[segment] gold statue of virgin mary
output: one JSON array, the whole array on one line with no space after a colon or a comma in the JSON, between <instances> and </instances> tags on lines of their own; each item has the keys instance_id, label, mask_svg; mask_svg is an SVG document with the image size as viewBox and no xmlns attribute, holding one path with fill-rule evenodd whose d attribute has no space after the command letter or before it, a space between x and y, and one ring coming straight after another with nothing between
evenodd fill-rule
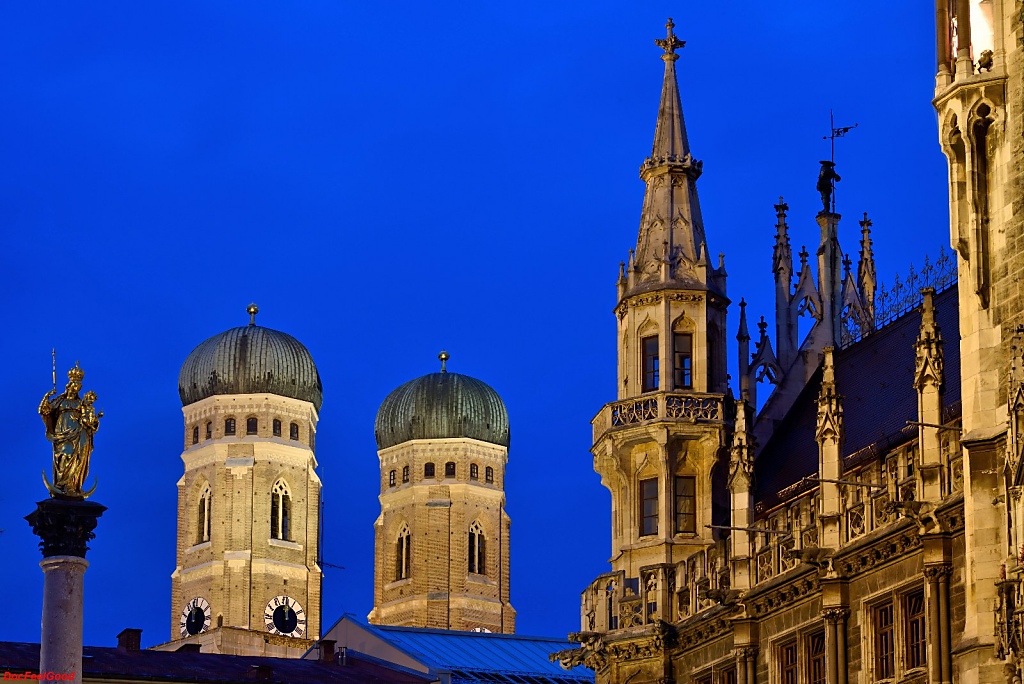
<instances>
[{"instance_id":1,"label":"gold statue of virgin mary","mask_svg":"<svg viewBox=\"0 0 1024 684\"><path fill-rule=\"evenodd\" d=\"M93 437L99 426L99 419L104 415L95 409L96 394L90 390L80 397L84 373L77 363L68 373L68 382L63 393L57 394L56 388L46 393L41 401L38 411L46 428L46 437L53 445L53 479L52 484L43 472L43 479L51 497L57 497L84 500L95 491L95 483L89 491L83 491L93 447Z\"/></svg>"}]
</instances>

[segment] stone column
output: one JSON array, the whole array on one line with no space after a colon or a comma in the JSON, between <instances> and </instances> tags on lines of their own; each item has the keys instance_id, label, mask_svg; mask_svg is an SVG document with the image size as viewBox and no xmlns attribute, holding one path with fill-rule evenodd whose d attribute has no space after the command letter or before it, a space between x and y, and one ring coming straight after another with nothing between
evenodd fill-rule
<instances>
[{"instance_id":1,"label":"stone column","mask_svg":"<svg viewBox=\"0 0 1024 684\"><path fill-rule=\"evenodd\" d=\"M51 498L37 503L36 511L25 517L40 540L40 546L44 559L40 564L44 574L43 607L40 642L40 673L73 674L75 684L82 683L82 671L84 574L88 564L85 558L88 542L95 537L94 530L105 507L97 503L83 501Z\"/></svg>"},{"instance_id":2,"label":"stone column","mask_svg":"<svg viewBox=\"0 0 1024 684\"><path fill-rule=\"evenodd\" d=\"M745 649L746 661L746 666L747 684L756 684L756 673L757 657L758 651L757 647L749 647Z\"/></svg>"},{"instance_id":3,"label":"stone column","mask_svg":"<svg viewBox=\"0 0 1024 684\"><path fill-rule=\"evenodd\" d=\"M941 640L937 637L941 634L938 577L942 570L942 566L927 566L924 570L928 585L927 599L927 612L929 624L929 640L930 644L929 659L929 681L933 684L941 684L943 674Z\"/></svg>"},{"instance_id":4,"label":"stone column","mask_svg":"<svg viewBox=\"0 0 1024 684\"><path fill-rule=\"evenodd\" d=\"M737 684L748 684L747 675L747 656L746 649L742 648L737 651L736 664Z\"/></svg>"},{"instance_id":5,"label":"stone column","mask_svg":"<svg viewBox=\"0 0 1024 684\"><path fill-rule=\"evenodd\" d=\"M957 0L956 16L957 20L957 43L956 70L955 79L960 80L973 74L973 64L971 54L970 0Z\"/></svg>"},{"instance_id":6,"label":"stone column","mask_svg":"<svg viewBox=\"0 0 1024 684\"><path fill-rule=\"evenodd\" d=\"M952 680L951 639L949 600L949 578L952 573L952 566L943 566L938 577L939 621L939 641L941 676L941 684L951 684Z\"/></svg>"},{"instance_id":7,"label":"stone column","mask_svg":"<svg viewBox=\"0 0 1024 684\"><path fill-rule=\"evenodd\" d=\"M849 611L844 607L823 608L822 613L826 623L826 674L828 684L846 684L848 679L846 656L846 643L845 624Z\"/></svg>"},{"instance_id":8,"label":"stone column","mask_svg":"<svg viewBox=\"0 0 1024 684\"><path fill-rule=\"evenodd\" d=\"M848 684L847 645L846 633L847 621L849 614L849 610L843 609L838 614L836 631L837 641L838 684Z\"/></svg>"},{"instance_id":9,"label":"stone column","mask_svg":"<svg viewBox=\"0 0 1024 684\"><path fill-rule=\"evenodd\" d=\"M936 28L937 50L937 72L946 76L946 82L948 85L948 78L950 74L949 35L950 22L948 11L947 0L936 0Z\"/></svg>"}]
</instances>

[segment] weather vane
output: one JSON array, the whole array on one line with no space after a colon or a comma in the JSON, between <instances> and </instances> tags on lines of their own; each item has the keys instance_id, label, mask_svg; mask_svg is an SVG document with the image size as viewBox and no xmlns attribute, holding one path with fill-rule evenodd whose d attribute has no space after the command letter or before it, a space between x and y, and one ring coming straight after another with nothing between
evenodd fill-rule
<instances>
[{"instance_id":1,"label":"weather vane","mask_svg":"<svg viewBox=\"0 0 1024 684\"><path fill-rule=\"evenodd\" d=\"M834 113L830 108L830 135L823 136L824 140L830 140L830 160L820 162L822 166L817 187L822 196L823 206L823 212L835 213L835 183L842 179L835 171L835 138L845 137L848 132L857 127L859 123L855 123L851 126L836 127L834 123Z\"/></svg>"}]
</instances>

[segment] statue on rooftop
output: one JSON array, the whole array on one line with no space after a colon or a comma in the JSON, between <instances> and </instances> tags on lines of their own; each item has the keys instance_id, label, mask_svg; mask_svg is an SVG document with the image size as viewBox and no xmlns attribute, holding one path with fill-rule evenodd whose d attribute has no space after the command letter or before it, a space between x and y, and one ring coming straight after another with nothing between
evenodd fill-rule
<instances>
[{"instance_id":1,"label":"statue on rooftop","mask_svg":"<svg viewBox=\"0 0 1024 684\"><path fill-rule=\"evenodd\" d=\"M99 426L99 421L103 414L95 409L96 393L89 391L79 397L84 373L77 363L68 373L69 380L63 393L57 394L56 386L43 396L38 411L46 428L46 437L52 443L53 455L53 482L48 481L44 471L43 478L51 497L84 500L94 492L95 484L89 491L82 491L88 473L90 457L93 450L93 437Z\"/></svg>"},{"instance_id":2,"label":"statue on rooftop","mask_svg":"<svg viewBox=\"0 0 1024 684\"><path fill-rule=\"evenodd\" d=\"M820 162L821 168L816 188L821 195L823 206L823 213L829 213L832 209L832 197L834 190L834 184L841 180L840 176L835 172L835 162L825 160Z\"/></svg>"}]
</instances>

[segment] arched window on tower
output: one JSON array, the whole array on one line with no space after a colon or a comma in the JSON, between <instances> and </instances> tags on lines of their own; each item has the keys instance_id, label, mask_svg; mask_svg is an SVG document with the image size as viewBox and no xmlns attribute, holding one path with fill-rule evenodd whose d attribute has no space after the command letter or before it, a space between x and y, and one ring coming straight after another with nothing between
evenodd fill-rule
<instances>
[{"instance_id":1,"label":"arched window on tower","mask_svg":"<svg viewBox=\"0 0 1024 684\"><path fill-rule=\"evenodd\" d=\"M408 465L403 466L402 473L402 483L408 483L410 479L410 469Z\"/></svg>"},{"instance_id":2,"label":"arched window on tower","mask_svg":"<svg viewBox=\"0 0 1024 684\"><path fill-rule=\"evenodd\" d=\"M256 435L258 432L258 418L254 417L249 417L246 421L246 435Z\"/></svg>"},{"instance_id":3,"label":"arched window on tower","mask_svg":"<svg viewBox=\"0 0 1024 684\"><path fill-rule=\"evenodd\" d=\"M494 481L494 469L490 466L485 467L485 482L491 485Z\"/></svg>"},{"instance_id":4,"label":"arched window on tower","mask_svg":"<svg viewBox=\"0 0 1024 684\"><path fill-rule=\"evenodd\" d=\"M290 439L298 441L299 437L299 425L294 422L290 424Z\"/></svg>"},{"instance_id":5,"label":"arched window on tower","mask_svg":"<svg viewBox=\"0 0 1024 684\"><path fill-rule=\"evenodd\" d=\"M211 508L211 490L208 482L200 492L197 509L197 544L210 541L210 534L211 524L210 520Z\"/></svg>"},{"instance_id":6,"label":"arched window on tower","mask_svg":"<svg viewBox=\"0 0 1024 684\"><path fill-rule=\"evenodd\" d=\"M470 525L468 539L468 572L476 574L486 575L485 535L481 526L478 522L474 522Z\"/></svg>"},{"instance_id":7,"label":"arched window on tower","mask_svg":"<svg viewBox=\"0 0 1024 684\"><path fill-rule=\"evenodd\" d=\"M207 421L205 428L205 439L212 439L212 421Z\"/></svg>"},{"instance_id":8,"label":"arched window on tower","mask_svg":"<svg viewBox=\"0 0 1024 684\"><path fill-rule=\"evenodd\" d=\"M398 535L396 543L396 567L395 580L400 580L409 579L411 572L411 537L408 525L403 525Z\"/></svg>"},{"instance_id":9,"label":"arched window on tower","mask_svg":"<svg viewBox=\"0 0 1024 684\"><path fill-rule=\"evenodd\" d=\"M426 463L424 466L424 478L431 478L435 477L435 467L434 463Z\"/></svg>"},{"instance_id":10,"label":"arched window on tower","mask_svg":"<svg viewBox=\"0 0 1024 684\"><path fill-rule=\"evenodd\" d=\"M280 420L275 418L272 422L272 433L274 437L280 437L282 434L282 424Z\"/></svg>"},{"instance_id":11,"label":"arched window on tower","mask_svg":"<svg viewBox=\"0 0 1024 684\"><path fill-rule=\"evenodd\" d=\"M452 477L456 477L456 464L450 461L445 464L445 478Z\"/></svg>"},{"instance_id":12,"label":"arched window on tower","mask_svg":"<svg viewBox=\"0 0 1024 684\"><path fill-rule=\"evenodd\" d=\"M396 470L391 470L389 473L389 487L395 487L397 483L397 475Z\"/></svg>"},{"instance_id":13,"label":"arched window on tower","mask_svg":"<svg viewBox=\"0 0 1024 684\"><path fill-rule=\"evenodd\" d=\"M474 463L470 465L470 479L475 481L479 479L479 469L477 464Z\"/></svg>"},{"instance_id":14,"label":"arched window on tower","mask_svg":"<svg viewBox=\"0 0 1024 684\"><path fill-rule=\"evenodd\" d=\"M192 444L194 445L199 442L199 425L194 425L192 432Z\"/></svg>"},{"instance_id":15,"label":"arched window on tower","mask_svg":"<svg viewBox=\"0 0 1024 684\"><path fill-rule=\"evenodd\" d=\"M272 488L271 517L270 523L271 529L271 539L290 540L291 536L290 523L291 506L290 501L290 493L286 483L282 480L278 480Z\"/></svg>"},{"instance_id":16,"label":"arched window on tower","mask_svg":"<svg viewBox=\"0 0 1024 684\"><path fill-rule=\"evenodd\" d=\"M236 422L234 418L226 418L225 421L225 435L236 435Z\"/></svg>"}]
</instances>

